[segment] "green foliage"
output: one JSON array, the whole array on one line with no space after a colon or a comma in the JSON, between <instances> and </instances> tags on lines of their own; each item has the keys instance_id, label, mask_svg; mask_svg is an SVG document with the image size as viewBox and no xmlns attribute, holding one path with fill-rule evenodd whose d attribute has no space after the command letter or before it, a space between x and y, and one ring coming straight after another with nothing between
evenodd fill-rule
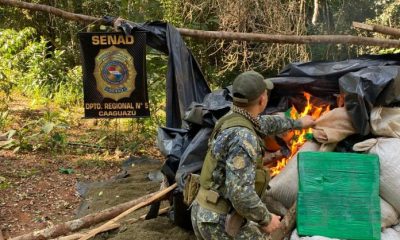
<instances>
[{"instance_id":1,"label":"green foliage","mask_svg":"<svg viewBox=\"0 0 400 240\"><path fill-rule=\"evenodd\" d=\"M105 153L106 154L94 154L94 156L88 159L84 158L79 159L76 163L77 168L78 167L89 168L104 168L108 166L113 165L114 163L113 161L109 161L105 160L105 158L108 154L107 150Z\"/></svg>"},{"instance_id":2,"label":"green foliage","mask_svg":"<svg viewBox=\"0 0 400 240\"><path fill-rule=\"evenodd\" d=\"M161 5L163 9L164 15L164 20L172 24L177 27L181 27L183 22L183 20L180 14L176 14L182 11L182 3L181 1L173 0L160 0Z\"/></svg>"},{"instance_id":3,"label":"green foliage","mask_svg":"<svg viewBox=\"0 0 400 240\"><path fill-rule=\"evenodd\" d=\"M65 174L72 174L76 172L74 170L70 168L66 168L60 167L59 170L60 173Z\"/></svg>"},{"instance_id":4,"label":"green foliage","mask_svg":"<svg viewBox=\"0 0 400 240\"><path fill-rule=\"evenodd\" d=\"M0 132L2 132L9 123L10 121L9 112L7 111L0 111Z\"/></svg>"},{"instance_id":5,"label":"green foliage","mask_svg":"<svg viewBox=\"0 0 400 240\"><path fill-rule=\"evenodd\" d=\"M65 131L68 126L65 120L58 117L58 113L47 112L44 116L36 120L30 120L28 121L18 129L12 129L9 131L7 136L8 140L0 146L0 148L7 149L12 149L14 152L23 151L50 150L51 152L62 151L67 147L67 142L66 138Z\"/></svg>"},{"instance_id":6,"label":"green foliage","mask_svg":"<svg viewBox=\"0 0 400 240\"><path fill-rule=\"evenodd\" d=\"M4 93L9 95L12 87L16 87L27 96L33 97L33 100L53 99L63 107L78 103L82 98L81 75L81 67L74 67L70 68L67 64L67 60L65 56L65 51L56 49L54 50L49 49L49 42L42 37L38 37L35 29L31 28L26 28L19 32L9 29L0 32L0 42L2 46L0 49L0 77L4 80L0 86Z\"/></svg>"},{"instance_id":7,"label":"green foliage","mask_svg":"<svg viewBox=\"0 0 400 240\"><path fill-rule=\"evenodd\" d=\"M7 179L1 176L0 177L0 190L4 190L9 188L11 186L10 182L6 180Z\"/></svg>"},{"instance_id":8,"label":"green foliage","mask_svg":"<svg viewBox=\"0 0 400 240\"><path fill-rule=\"evenodd\" d=\"M82 66L76 66L67 70L66 77L66 82L60 84L57 92L55 92L53 99L56 104L63 108L67 108L72 106L81 105L83 104L83 96L82 73Z\"/></svg>"},{"instance_id":9,"label":"green foliage","mask_svg":"<svg viewBox=\"0 0 400 240\"><path fill-rule=\"evenodd\" d=\"M143 22L150 21L159 20L163 19L163 10L160 1L150 0L120 0L120 8L119 15L124 18L134 22Z\"/></svg>"},{"instance_id":10,"label":"green foliage","mask_svg":"<svg viewBox=\"0 0 400 240\"><path fill-rule=\"evenodd\" d=\"M41 173L41 171L35 168L30 168L32 169L22 169L17 171L11 174L15 177L22 178L29 178L33 176L37 175Z\"/></svg>"},{"instance_id":11,"label":"green foliage","mask_svg":"<svg viewBox=\"0 0 400 240\"><path fill-rule=\"evenodd\" d=\"M396 28L400 27L400 1L393 1L387 0L386 1L382 1L379 5L381 8L378 15L374 18L369 18L366 22L371 24L375 24L392 27ZM400 53L400 48L391 48L369 47L364 47L359 49L361 53L374 53L379 54L396 53ZM370 36L379 38L396 39L396 37L391 36L378 33L369 33L363 35Z\"/></svg>"},{"instance_id":12,"label":"green foliage","mask_svg":"<svg viewBox=\"0 0 400 240\"><path fill-rule=\"evenodd\" d=\"M17 84L18 76L19 78L26 69L24 66L21 70L16 66L16 62L21 58L21 64L19 65L24 65L25 61L28 59L23 56L18 55L29 43L35 39L35 30L31 28L26 28L18 32L12 29L0 30L0 94L5 95L6 98L8 98L11 92L12 87L13 87Z\"/></svg>"},{"instance_id":13,"label":"green foliage","mask_svg":"<svg viewBox=\"0 0 400 240\"><path fill-rule=\"evenodd\" d=\"M7 104L13 91L18 91L32 99L31 106L39 108L45 106L53 105L69 110L57 112L48 112L38 119L28 120L21 126L9 131L9 143L3 147L16 150L42 150L63 151L69 142L66 128L72 121L63 121L72 114L70 109L78 106L81 110L83 100L82 73L77 33L81 31L101 31L95 23L87 25L66 20L49 14L6 7L0 7L0 13L6 21L0 22L0 57L0 131L7 131L12 117ZM319 0L320 13L316 26L310 24L314 1L279 1L271 0L262 2L254 0L238 1L191 0L187 1L161 0L118 0L114 1L92 0L68 1L34 0L30 2L49 5L72 12L99 17L104 16L119 16L134 22L143 22L151 20L165 20L176 26L205 30L218 30L273 33L278 34L355 34L351 26L351 21L365 21L368 17L372 22L392 26L399 26L399 4L394 0L358 0L354 1L338 0ZM213 89L229 85L237 74L244 69L255 69L266 75L274 75L285 63L313 58L311 60L344 59L362 53L376 53L399 52L399 49L359 48L341 45L314 45L310 46L249 43L242 42L206 41L185 38L186 43L197 59L209 83ZM99 120L98 131L82 140L99 147L89 151L100 152L103 148L113 149L118 146L122 151L139 152L154 142L158 126L165 126L165 112L167 57L152 49L148 49L147 66L149 98L151 117L142 119L108 120Z\"/></svg>"},{"instance_id":14,"label":"green foliage","mask_svg":"<svg viewBox=\"0 0 400 240\"><path fill-rule=\"evenodd\" d=\"M308 34L347 34L354 35L359 34L370 37L386 38L389 36L373 33L367 33L364 31L357 32L352 26L353 21L379 24L387 26L398 27L400 18L399 11L399 7L400 3L396 0L357 0L353 1L341 0L319 0L319 17L315 27L311 22L311 16L313 13L313 1L308 0L307 6L308 18ZM353 57L362 54L369 54L388 53L396 51L395 49L391 50L377 47L369 47L346 45L338 45L329 44L325 45L310 45L310 49L313 60L340 60Z\"/></svg>"},{"instance_id":15,"label":"green foliage","mask_svg":"<svg viewBox=\"0 0 400 240\"><path fill-rule=\"evenodd\" d=\"M27 56L29 60L25 61L23 58L17 59L16 66L23 70L23 68L27 68L25 73L21 77L21 87L23 87L23 92L30 93L31 90L40 89L44 96L48 96L52 97L52 93L59 91L61 85L67 82L66 74L67 70L65 60L63 57L64 51L55 50L54 52L47 52L46 42L42 37L40 42L34 42L30 44L21 52L23 56Z\"/></svg>"}]
</instances>

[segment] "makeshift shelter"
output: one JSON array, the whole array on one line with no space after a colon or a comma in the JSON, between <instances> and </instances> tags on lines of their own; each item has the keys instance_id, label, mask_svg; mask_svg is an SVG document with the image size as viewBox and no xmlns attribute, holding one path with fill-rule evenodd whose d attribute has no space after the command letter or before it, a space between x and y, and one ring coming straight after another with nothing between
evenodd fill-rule
<instances>
[{"instance_id":1,"label":"makeshift shelter","mask_svg":"<svg viewBox=\"0 0 400 240\"><path fill-rule=\"evenodd\" d=\"M316 136L324 146L321 150L351 151L352 145L371 136L370 117L371 112L375 106L393 107L399 105L400 85L400 54L390 55L368 55L353 59L337 62L322 62L292 63L287 66L275 77L271 79L275 86L265 113L285 112L293 106L300 110L310 103L317 106L329 106L334 109L338 107L339 114L331 114L331 116L344 116L337 120L345 123L348 130L336 136L332 136L331 132L337 132L335 124L326 126L321 120ZM176 182L178 186L173 195L174 219L176 224L186 228L191 228L188 206L182 202L182 192L188 173L200 172L207 149L207 143L215 122L229 110L232 102L231 87L227 87L216 91L210 92L197 62L185 45L178 31L169 24L158 22L138 24L125 21L119 26L127 33L137 30L148 31L148 45L169 55L167 81L167 126L159 128L158 139L158 146L167 159L162 170L170 184ZM273 191L266 194L274 201L283 204L282 209L287 210L297 198L297 174L290 173L292 168L296 172L297 166L290 168L296 161L289 161L289 165L276 177L272 179L271 184ZM394 225L399 220L395 219L391 222L383 224L387 227ZM394 208L382 199L381 206L389 205L390 209ZM313 97L307 100L304 96L305 91ZM327 115L325 123L330 123L332 119ZM397 212L389 211L391 215L399 216ZM281 147L285 147L285 142L279 141ZM295 177L295 182L287 180L291 177ZM273 192L286 189L279 193ZM385 207L382 211L389 209Z\"/></svg>"}]
</instances>

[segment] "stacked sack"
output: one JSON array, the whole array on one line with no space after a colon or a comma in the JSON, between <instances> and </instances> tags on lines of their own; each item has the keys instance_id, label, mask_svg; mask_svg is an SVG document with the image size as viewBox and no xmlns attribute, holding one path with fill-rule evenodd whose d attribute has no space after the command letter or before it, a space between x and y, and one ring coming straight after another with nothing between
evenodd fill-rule
<instances>
[{"instance_id":1,"label":"stacked sack","mask_svg":"<svg viewBox=\"0 0 400 240\"><path fill-rule=\"evenodd\" d=\"M382 228L381 239L386 240L400 240L400 177L400 108L389 108L379 107L372 110L370 119L371 131L375 136L379 136L379 138L367 140L354 145L354 151L369 153L378 155L380 160L380 188L381 226ZM320 143L307 142L299 151L332 151L338 142L355 133L356 131L352 126L351 120L344 108L336 108L325 114L319 119L313 132L315 139ZM297 153L289 162L279 175L272 179L270 182L271 189L266 193L266 200L267 206L272 205L282 204L284 209L290 208L297 198L298 186L297 157ZM324 240L329 238L317 236L309 237L298 237L296 229L292 234L291 239L295 240L300 239ZM278 214L283 212L276 211Z\"/></svg>"},{"instance_id":2,"label":"stacked sack","mask_svg":"<svg viewBox=\"0 0 400 240\"><path fill-rule=\"evenodd\" d=\"M400 222L399 216L400 212L400 108L391 108L379 107L373 109L371 112L371 117L370 121L372 133L377 136L381 136L378 138L370 139L356 144L353 148L356 151L369 153L378 155L380 160L380 196L385 201L386 208L382 208L382 211L387 210L388 212L395 211L395 215L386 218L382 217L382 221L387 221L385 225L382 224L383 231L382 234L382 239L400 239L400 225L394 226ZM393 221L395 216L397 216L397 220Z\"/></svg>"}]
</instances>

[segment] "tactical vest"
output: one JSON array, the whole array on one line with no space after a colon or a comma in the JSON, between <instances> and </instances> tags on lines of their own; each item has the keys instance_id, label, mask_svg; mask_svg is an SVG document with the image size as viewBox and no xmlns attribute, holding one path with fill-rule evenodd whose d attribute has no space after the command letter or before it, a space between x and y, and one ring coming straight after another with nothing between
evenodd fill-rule
<instances>
[{"instance_id":1,"label":"tactical vest","mask_svg":"<svg viewBox=\"0 0 400 240\"><path fill-rule=\"evenodd\" d=\"M218 162L212 155L211 150L211 143L219 132L232 127L244 127L248 129L256 135L259 143L262 148L264 143L257 133L251 121L238 113L230 112L218 121L211 135L209 142L209 147L202 169L200 177L200 189L196 199L197 201L202 207L220 214L225 214L229 212L232 207L232 205L228 199L224 199L220 194L224 191L225 185L219 186L213 181L213 173L217 166ZM255 183L255 190L260 198L267 188L270 177L268 171L263 168L263 162L262 157L257 159Z\"/></svg>"}]
</instances>

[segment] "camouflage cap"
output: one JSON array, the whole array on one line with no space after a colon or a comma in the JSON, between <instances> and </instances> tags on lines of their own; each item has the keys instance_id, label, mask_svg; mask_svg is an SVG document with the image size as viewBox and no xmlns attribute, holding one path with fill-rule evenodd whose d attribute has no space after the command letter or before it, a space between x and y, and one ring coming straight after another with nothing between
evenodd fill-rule
<instances>
[{"instance_id":1,"label":"camouflage cap","mask_svg":"<svg viewBox=\"0 0 400 240\"><path fill-rule=\"evenodd\" d=\"M274 86L272 82L268 79L264 79L264 78L260 73L253 71L248 71L238 75L235 79L233 83L232 89L233 93L233 101L240 103L247 103L252 101L256 99L266 90L272 90Z\"/></svg>"}]
</instances>

